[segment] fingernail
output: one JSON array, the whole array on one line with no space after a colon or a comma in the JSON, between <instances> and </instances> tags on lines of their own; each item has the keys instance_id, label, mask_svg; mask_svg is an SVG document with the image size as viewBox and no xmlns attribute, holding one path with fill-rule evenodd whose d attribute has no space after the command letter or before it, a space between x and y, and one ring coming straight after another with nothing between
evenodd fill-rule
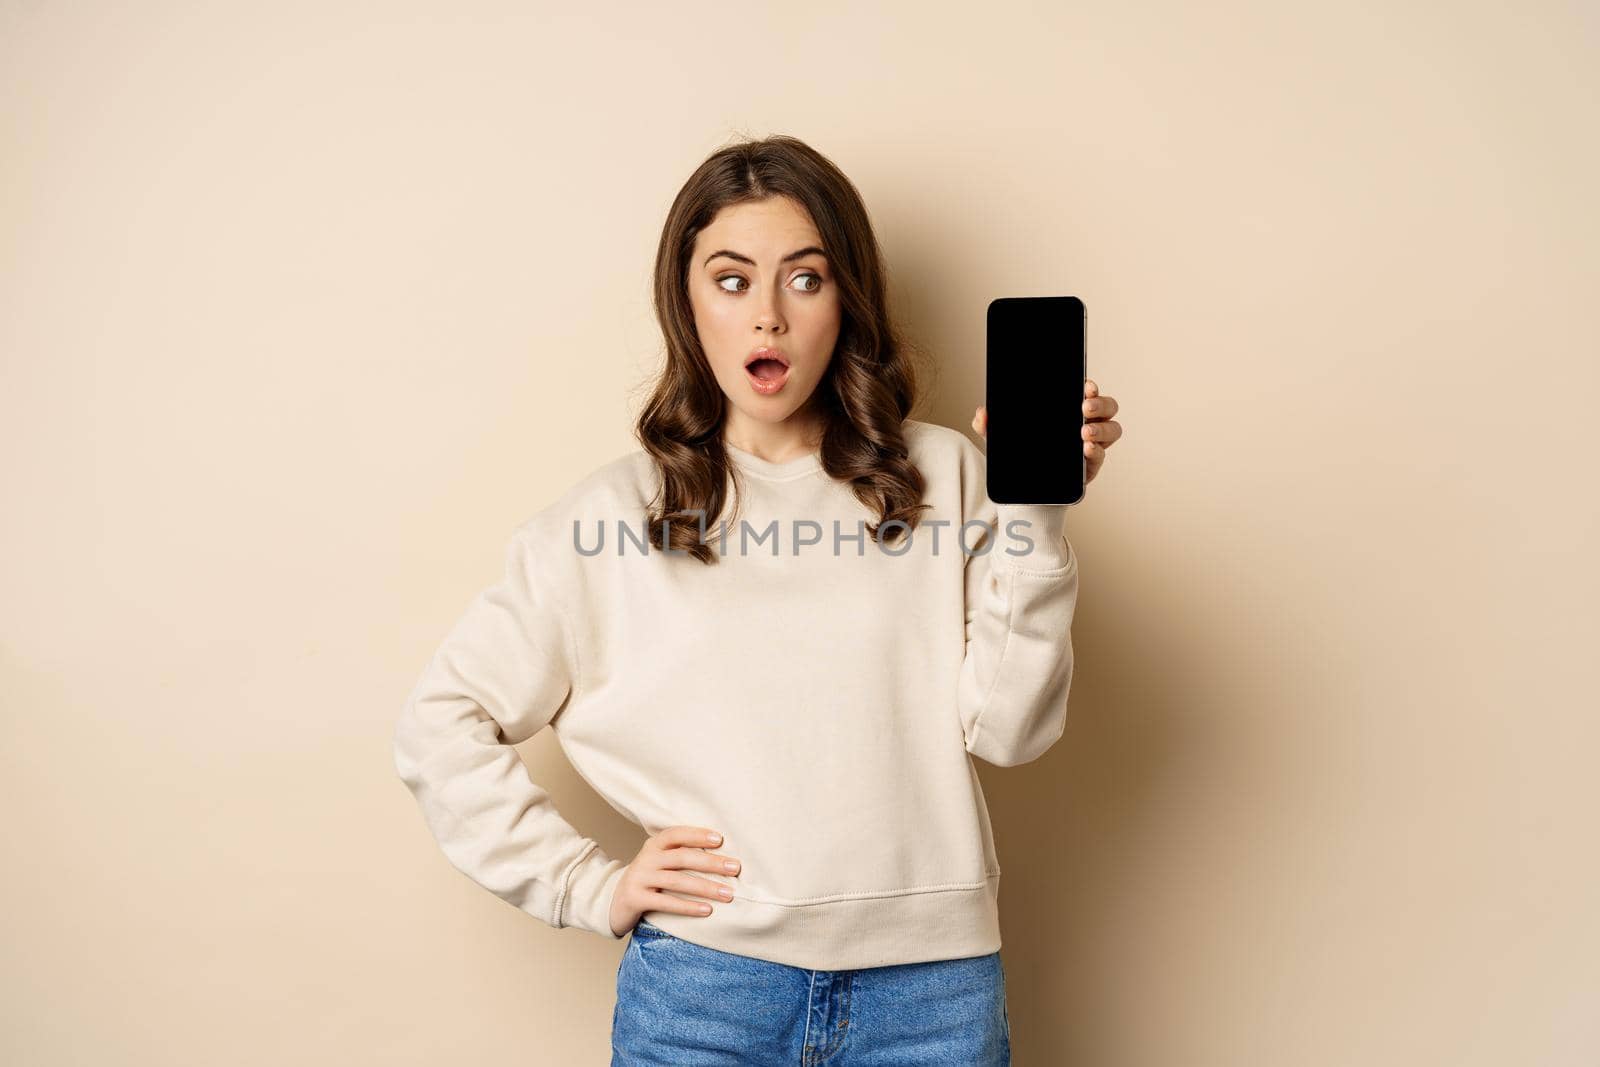
<instances>
[{"instance_id":1,"label":"fingernail","mask_svg":"<svg viewBox=\"0 0 1600 1067\"><path fill-rule=\"evenodd\" d=\"M711 833L708 838L709 842L713 845L719 845L722 841L722 835L719 833Z\"/></svg>"}]
</instances>

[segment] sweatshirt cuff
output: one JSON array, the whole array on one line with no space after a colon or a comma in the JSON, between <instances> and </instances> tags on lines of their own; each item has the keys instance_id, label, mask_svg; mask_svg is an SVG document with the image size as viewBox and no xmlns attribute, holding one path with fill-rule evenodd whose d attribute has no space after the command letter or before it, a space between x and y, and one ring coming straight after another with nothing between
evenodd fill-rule
<instances>
[{"instance_id":1,"label":"sweatshirt cuff","mask_svg":"<svg viewBox=\"0 0 1600 1067\"><path fill-rule=\"evenodd\" d=\"M617 887L628 865L624 860L610 858L597 844L576 866L569 876L559 927L577 927L597 934L609 940L621 940L623 935L613 933L610 926L610 908Z\"/></svg>"},{"instance_id":2,"label":"sweatshirt cuff","mask_svg":"<svg viewBox=\"0 0 1600 1067\"><path fill-rule=\"evenodd\" d=\"M1065 571L1071 563L1072 551L1065 532L1067 505L997 504L999 540L993 550L1002 566L1016 570L1034 572ZM1024 539L1033 541L1030 548Z\"/></svg>"}]
</instances>

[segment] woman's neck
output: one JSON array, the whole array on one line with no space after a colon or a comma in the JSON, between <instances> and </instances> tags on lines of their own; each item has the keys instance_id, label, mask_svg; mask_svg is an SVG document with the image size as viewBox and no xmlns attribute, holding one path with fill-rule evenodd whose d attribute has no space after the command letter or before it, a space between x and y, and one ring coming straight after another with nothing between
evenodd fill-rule
<instances>
[{"instance_id":1,"label":"woman's neck","mask_svg":"<svg viewBox=\"0 0 1600 1067\"><path fill-rule=\"evenodd\" d=\"M809 420L801 419L798 413L781 423L771 424L728 418L721 435L724 442L772 463L783 463L820 451L822 428Z\"/></svg>"}]
</instances>

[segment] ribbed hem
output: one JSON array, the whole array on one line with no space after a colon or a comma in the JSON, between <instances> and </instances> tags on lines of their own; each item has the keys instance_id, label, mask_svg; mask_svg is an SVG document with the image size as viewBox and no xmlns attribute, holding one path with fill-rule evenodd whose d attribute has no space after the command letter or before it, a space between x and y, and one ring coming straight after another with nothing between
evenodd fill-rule
<instances>
[{"instance_id":1,"label":"ribbed hem","mask_svg":"<svg viewBox=\"0 0 1600 1067\"><path fill-rule=\"evenodd\" d=\"M1071 548L1065 533L1067 505L996 504L998 519L998 537L992 552L998 564L1020 571L1037 572L1064 571L1071 561ZM1033 541L1032 547L1020 555L1012 553L1024 550L1023 537ZM1009 524L1020 519L1013 534Z\"/></svg>"},{"instance_id":2,"label":"ribbed hem","mask_svg":"<svg viewBox=\"0 0 1600 1067\"><path fill-rule=\"evenodd\" d=\"M873 896L797 906L768 904L736 896L731 902L712 902L713 914L704 917L651 910L643 916L649 923L685 941L708 948L805 969L847 970L988 955L1001 947L997 899L1000 874L996 871L980 883L890 896Z\"/></svg>"}]
</instances>

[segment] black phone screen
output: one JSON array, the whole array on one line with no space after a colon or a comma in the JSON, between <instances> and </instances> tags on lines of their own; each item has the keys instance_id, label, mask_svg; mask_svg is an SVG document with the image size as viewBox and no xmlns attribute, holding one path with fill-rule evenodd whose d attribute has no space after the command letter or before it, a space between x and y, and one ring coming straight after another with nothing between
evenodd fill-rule
<instances>
[{"instance_id":1,"label":"black phone screen","mask_svg":"<svg viewBox=\"0 0 1600 1067\"><path fill-rule=\"evenodd\" d=\"M1084 496L1086 468L1082 440L1084 386L1087 376L1086 351L1086 310L1082 300L1073 296L997 298L988 305L986 370L987 446L987 496L995 503L1028 504L1075 504Z\"/></svg>"}]
</instances>

